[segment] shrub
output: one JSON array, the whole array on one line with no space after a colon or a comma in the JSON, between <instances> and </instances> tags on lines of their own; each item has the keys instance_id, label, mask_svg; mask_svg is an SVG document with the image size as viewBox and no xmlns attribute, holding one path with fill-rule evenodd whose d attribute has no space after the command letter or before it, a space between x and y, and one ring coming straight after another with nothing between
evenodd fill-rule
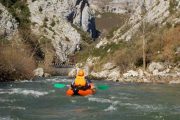
<instances>
[{"instance_id":1,"label":"shrub","mask_svg":"<svg viewBox=\"0 0 180 120\"><path fill-rule=\"evenodd\" d=\"M0 9L0 16L3 12L2 9L1 11Z\"/></svg>"},{"instance_id":2,"label":"shrub","mask_svg":"<svg viewBox=\"0 0 180 120\"><path fill-rule=\"evenodd\" d=\"M170 4L169 9L170 13L174 14L173 13L175 12L175 8L178 4L179 3L175 0L170 0Z\"/></svg>"},{"instance_id":3,"label":"shrub","mask_svg":"<svg viewBox=\"0 0 180 120\"><path fill-rule=\"evenodd\" d=\"M51 25L53 28L56 24L54 20L52 20Z\"/></svg>"},{"instance_id":4,"label":"shrub","mask_svg":"<svg viewBox=\"0 0 180 120\"><path fill-rule=\"evenodd\" d=\"M1 51L0 49L0 81L12 81L22 79L31 79L33 76L33 71L36 67L36 65L33 58L32 57L31 58L29 53L27 53L25 49L20 49L9 47L0 47Z\"/></svg>"}]
</instances>

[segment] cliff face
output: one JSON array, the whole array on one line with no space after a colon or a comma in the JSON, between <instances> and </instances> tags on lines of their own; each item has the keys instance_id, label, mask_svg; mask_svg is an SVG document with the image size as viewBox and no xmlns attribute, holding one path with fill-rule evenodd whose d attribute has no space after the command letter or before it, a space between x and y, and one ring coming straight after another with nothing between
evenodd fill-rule
<instances>
[{"instance_id":1,"label":"cliff face","mask_svg":"<svg viewBox=\"0 0 180 120\"><path fill-rule=\"evenodd\" d=\"M72 22L75 25L83 29L84 31L89 32L92 38L96 38L97 36L96 26L95 23L94 12L91 7L89 2L87 1L89 0L77 0L73 10L71 10L69 15L67 16L68 20Z\"/></svg>"},{"instance_id":2,"label":"cliff face","mask_svg":"<svg viewBox=\"0 0 180 120\"><path fill-rule=\"evenodd\" d=\"M93 15L94 14L88 2L88 0L50 0L46 1L38 0L27 0L27 3L30 14L31 28L33 34L44 37L52 41L52 45L54 46L58 59L62 62L64 62L68 60L67 56L73 53L80 48L81 40L82 39L80 33L78 33L80 28L83 32L88 32L92 38L96 38L97 36L96 28L95 23L95 19ZM1 14L0 23L0 35L5 37L9 39L18 31L18 24L19 24L7 10L4 6L0 4L0 16ZM19 4L18 2L10 1L14 4Z\"/></svg>"},{"instance_id":3,"label":"cliff face","mask_svg":"<svg viewBox=\"0 0 180 120\"><path fill-rule=\"evenodd\" d=\"M141 0L137 0L135 3L134 11L131 16L127 24L129 24L131 27L125 34L121 35L121 27L119 30L116 34L114 38L116 39L118 37L119 40L124 40L128 41L132 39L132 36L136 33L143 22L145 23L152 24L156 24L160 26L163 26L167 24L165 23L169 23L173 25L175 24L179 24L177 22L180 20L179 15L178 15L180 11L180 6L179 8L180 1L172 0L147 0L144 2ZM118 36L120 35L121 37Z\"/></svg>"},{"instance_id":4,"label":"cliff face","mask_svg":"<svg viewBox=\"0 0 180 120\"><path fill-rule=\"evenodd\" d=\"M65 18L68 14L69 11L73 5L73 2L69 1L61 1L57 0L45 1L37 0L33 2L31 1L33 0L28 0L28 5L31 15L30 19L32 23L33 23L31 27L35 35L36 34L43 36L51 40L54 47L56 51L56 53L59 59L63 62L67 61L67 55L73 53L76 49L76 48L80 43L81 38L80 35L75 28L72 27L71 24L66 21Z\"/></svg>"},{"instance_id":5,"label":"cliff face","mask_svg":"<svg viewBox=\"0 0 180 120\"><path fill-rule=\"evenodd\" d=\"M127 13L131 11L134 4L134 0L89 0L92 5L93 7L94 5L94 9L98 10L96 11L105 12L115 13L122 14Z\"/></svg>"},{"instance_id":6,"label":"cliff face","mask_svg":"<svg viewBox=\"0 0 180 120\"><path fill-rule=\"evenodd\" d=\"M110 39L114 42L117 42L122 40L127 41L128 41L132 40L134 35L140 30L140 28L143 24L143 23L151 25L155 25L161 27L165 26L166 24L170 24L173 26L174 26L180 22L179 11L180 13L180 1L176 0L135 0L133 1L129 1L131 5L132 3L133 5L132 9L131 7L131 12L129 13L130 17L131 18L127 19L126 23L116 31L114 31L114 34L112 38ZM100 44L103 44L102 41L97 45L99 47Z\"/></svg>"},{"instance_id":7,"label":"cliff face","mask_svg":"<svg viewBox=\"0 0 180 120\"><path fill-rule=\"evenodd\" d=\"M8 39L10 39L17 33L18 29L17 31L18 24L17 22L13 17L0 2L0 36L3 36L7 38Z\"/></svg>"},{"instance_id":8,"label":"cliff face","mask_svg":"<svg viewBox=\"0 0 180 120\"><path fill-rule=\"evenodd\" d=\"M31 14L31 22L33 23L32 28L33 32L36 34L40 34L46 37L47 38L52 40L52 43L60 60L63 62L67 61L67 56L72 53L79 48L81 37L81 36L78 32L71 24L73 24L86 32L89 32L94 39L96 36L96 31L94 18L90 8L87 0L60 0L62 1L56 0L51 0L47 1L37 0L36 1L28 0L28 6L30 10Z\"/></svg>"}]
</instances>

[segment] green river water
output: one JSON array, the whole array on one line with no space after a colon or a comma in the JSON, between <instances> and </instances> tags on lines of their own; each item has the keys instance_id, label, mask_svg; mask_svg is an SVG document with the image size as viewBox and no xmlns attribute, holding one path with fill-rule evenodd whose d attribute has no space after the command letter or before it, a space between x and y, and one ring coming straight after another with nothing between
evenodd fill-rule
<instances>
[{"instance_id":1,"label":"green river water","mask_svg":"<svg viewBox=\"0 0 180 120\"><path fill-rule=\"evenodd\" d=\"M70 84L72 80L65 77L53 77L46 79L41 79L34 81L27 81L8 83L0 83L0 120L180 120L180 85L149 84L128 84L118 83L99 81L94 81L96 85L108 85L111 87L107 90L98 90L97 88L97 93L95 95L84 97L77 96L71 97L66 96L65 92L68 88L58 89L53 88L53 84L56 83Z\"/></svg>"}]
</instances>

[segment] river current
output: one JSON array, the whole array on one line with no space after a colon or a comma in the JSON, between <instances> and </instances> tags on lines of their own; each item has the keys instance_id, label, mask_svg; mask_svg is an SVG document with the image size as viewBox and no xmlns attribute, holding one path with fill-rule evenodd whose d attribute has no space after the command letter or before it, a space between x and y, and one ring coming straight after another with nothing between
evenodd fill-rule
<instances>
[{"instance_id":1,"label":"river current","mask_svg":"<svg viewBox=\"0 0 180 120\"><path fill-rule=\"evenodd\" d=\"M67 87L59 89L54 88L52 84L57 83L69 84L72 80L65 77L51 77L53 78L40 79L33 81L12 82L6 83L0 83L0 120L180 120L180 85L151 84L143 84L119 83L100 81L92 81L97 85L107 85L111 87L107 90L101 90L97 89L97 94L85 97L76 96L72 97L68 97L65 93L68 88Z\"/></svg>"}]
</instances>

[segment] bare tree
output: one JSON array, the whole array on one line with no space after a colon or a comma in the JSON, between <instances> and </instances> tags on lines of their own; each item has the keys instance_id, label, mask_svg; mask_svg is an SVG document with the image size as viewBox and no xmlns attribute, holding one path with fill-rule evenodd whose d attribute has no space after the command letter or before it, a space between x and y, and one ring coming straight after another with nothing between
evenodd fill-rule
<instances>
[{"instance_id":1,"label":"bare tree","mask_svg":"<svg viewBox=\"0 0 180 120\"><path fill-rule=\"evenodd\" d=\"M145 15L147 11L146 8L145 4L145 0L143 0L143 2L141 6L141 10L142 24L142 31L143 35L142 36L143 42L142 46L143 52L143 68L145 72L146 68L146 46L145 33Z\"/></svg>"}]
</instances>

